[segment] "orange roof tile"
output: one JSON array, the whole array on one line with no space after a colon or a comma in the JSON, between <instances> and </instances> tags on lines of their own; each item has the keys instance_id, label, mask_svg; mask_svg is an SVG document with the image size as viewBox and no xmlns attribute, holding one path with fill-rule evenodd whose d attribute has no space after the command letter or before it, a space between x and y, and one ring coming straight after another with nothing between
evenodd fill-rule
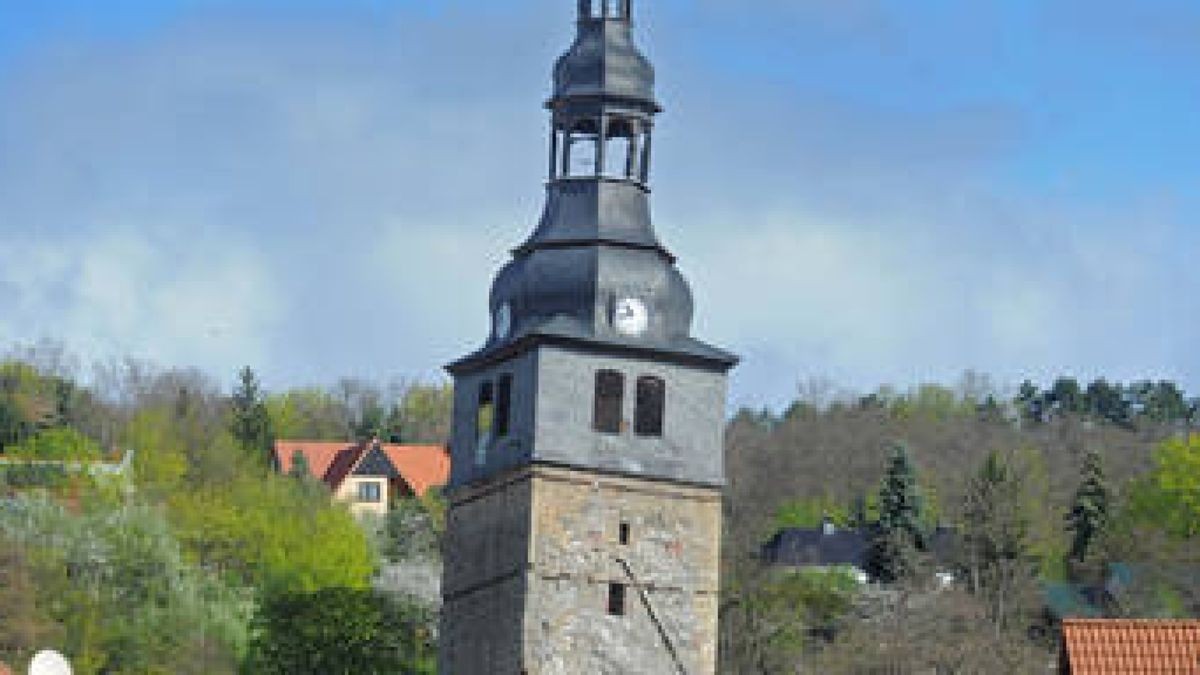
<instances>
[{"instance_id":1,"label":"orange roof tile","mask_svg":"<svg viewBox=\"0 0 1200 675\"><path fill-rule=\"evenodd\" d=\"M366 454L369 443L322 442L281 440L275 442L274 454L281 473L287 473L291 470L296 452L304 456L313 475L332 487L336 489ZM446 484L449 478L450 460L446 447L434 445L406 445L384 444L380 447L415 494L423 495L431 488Z\"/></svg>"},{"instance_id":2,"label":"orange roof tile","mask_svg":"<svg viewBox=\"0 0 1200 675\"><path fill-rule=\"evenodd\" d=\"M450 459L448 451L444 446L428 445L383 445L382 448L389 459L416 495L423 496L430 488L444 486L449 481L450 467Z\"/></svg>"},{"instance_id":3,"label":"orange roof tile","mask_svg":"<svg viewBox=\"0 0 1200 675\"><path fill-rule=\"evenodd\" d=\"M1064 671L1077 675L1172 674L1179 675L1200 675L1200 620L1136 620L1068 619L1063 622L1064 656L1070 666Z\"/></svg>"}]
</instances>

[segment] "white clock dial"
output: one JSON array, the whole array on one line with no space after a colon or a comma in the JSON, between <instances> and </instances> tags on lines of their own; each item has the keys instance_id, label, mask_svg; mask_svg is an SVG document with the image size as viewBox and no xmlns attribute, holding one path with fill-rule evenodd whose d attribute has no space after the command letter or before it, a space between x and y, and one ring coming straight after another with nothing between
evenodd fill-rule
<instances>
[{"instance_id":1,"label":"white clock dial","mask_svg":"<svg viewBox=\"0 0 1200 675\"><path fill-rule=\"evenodd\" d=\"M494 319L494 332L496 337L500 339L506 338L511 330L512 318L511 306L507 303L503 303L496 311Z\"/></svg>"},{"instance_id":2,"label":"white clock dial","mask_svg":"<svg viewBox=\"0 0 1200 675\"><path fill-rule=\"evenodd\" d=\"M649 312L643 301L637 298L630 297L621 299L616 303L614 310L613 324L617 331L628 336L639 336L646 331L649 321Z\"/></svg>"}]
</instances>

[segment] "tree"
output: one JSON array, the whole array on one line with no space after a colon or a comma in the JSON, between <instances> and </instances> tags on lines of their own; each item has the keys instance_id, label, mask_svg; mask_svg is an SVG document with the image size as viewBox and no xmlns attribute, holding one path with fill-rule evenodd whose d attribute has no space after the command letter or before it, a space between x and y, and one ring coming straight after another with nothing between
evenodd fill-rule
<instances>
[{"instance_id":1,"label":"tree","mask_svg":"<svg viewBox=\"0 0 1200 675\"><path fill-rule=\"evenodd\" d=\"M239 372L239 383L231 398L231 411L230 430L244 452L248 455L264 462L270 457L272 440L271 421L257 377L249 365Z\"/></svg>"},{"instance_id":2,"label":"tree","mask_svg":"<svg viewBox=\"0 0 1200 675\"><path fill-rule=\"evenodd\" d=\"M332 675L358 673L434 674L434 650L428 628L430 621L427 611L418 605L389 598L374 591L334 587L311 592L287 592L270 595L262 605L255 619L255 632L247 662L249 671L262 674L323 673Z\"/></svg>"},{"instance_id":3,"label":"tree","mask_svg":"<svg viewBox=\"0 0 1200 675\"><path fill-rule=\"evenodd\" d=\"M102 453L98 444L74 429L61 427L42 431L8 448L8 454L21 459L63 461L89 461L101 459Z\"/></svg>"},{"instance_id":4,"label":"tree","mask_svg":"<svg viewBox=\"0 0 1200 675\"><path fill-rule=\"evenodd\" d=\"M893 449L879 492L878 521L872 532L866 570L875 578L890 584L911 577L916 569L915 554L925 549L925 537L922 525L923 513L923 502L918 485L917 476L904 445L898 443Z\"/></svg>"},{"instance_id":5,"label":"tree","mask_svg":"<svg viewBox=\"0 0 1200 675\"><path fill-rule=\"evenodd\" d=\"M1185 437L1176 437L1163 442L1156 450L1154 456L1155 465L1148 476L1138 482L1133 490L1132 505L1135 515L1144 522L1160 527L1176 538L1185 539L1200 536L1200 433L1193 433Z\"/></svg>"},{"instance_id":6,"label":"tree","mask_svg":"<svg viewBox=\"0 0 1200 675\"><path fill-rule=\"evenodd\" d=\"M1013 465L998 453L990 453L980 470L968 485L963 504L963 561L969 581L969 590L984 601L990 619L998 632L1014 627L1014 619L1023 611L1033 592L1037 569L1037 562L1032 550L1032 534L1033 520L1025 490L1027 479L1025 467Z\"/></svg>"},{"instance_id":7,"label":"tree","mask_svg":"<svg viewBox=\"0 0 1200 675\"><path fill-rule=\"evenodd\" d=\"M29 558L29 552L8 539L0 527L0 662L23 663L39 648L43 647L47 640L61 631L61 627L48 616L39 605L33 567Z\"/></svg>"},{"instance_id":8,"label":"tree","mask_svg":"<svg viewBox=\"0 0 1200 675\"><path fill-rule=\"evenodd\" d=\"M306 456L297 449L293 454L291 467L288 473L288 475L299 480L307 480L312 478L312 473Z\"/></svg>"},{"instance_id":9,"label":"tree","mask_svg":"<svg viewBox=\"0 0 1200 675\"><path fill-rule=\"evenodd\" d=\"M1109 518L1110 495L1105 479L1100 456L1094 452L1089 452L1085 457L1082 470L1082 479L1074 497L1071 508L1067 515L1067 530L1073 534L1069 554L1070 558L1077 563L1082 563L1105 532Z\"/></svg>"}]
</instances>

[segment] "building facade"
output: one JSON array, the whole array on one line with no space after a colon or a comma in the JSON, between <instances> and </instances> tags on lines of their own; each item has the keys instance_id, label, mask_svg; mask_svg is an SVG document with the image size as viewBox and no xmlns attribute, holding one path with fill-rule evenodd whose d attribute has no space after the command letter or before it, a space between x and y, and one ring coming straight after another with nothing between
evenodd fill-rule
<instances>
[{"instance_id":1,"label":"building facade","mask_svg":"<svg viewBox=\"0 0 1200 675\"><path fill-rule=\"evenodd\" d=\"M480 349L447 367L455 381L439 671L449 674L715 673L716 661L724 413L727 374L737 358L692 337L693 296L673 257L656 236L650 220L650 167L654 120L660 109L654 94L654 70L632 41L632 0L579 0L578 37L554 68L546 206L541 221L494 280L489 301L493 329Z\"/></svg>"}]
</instances>

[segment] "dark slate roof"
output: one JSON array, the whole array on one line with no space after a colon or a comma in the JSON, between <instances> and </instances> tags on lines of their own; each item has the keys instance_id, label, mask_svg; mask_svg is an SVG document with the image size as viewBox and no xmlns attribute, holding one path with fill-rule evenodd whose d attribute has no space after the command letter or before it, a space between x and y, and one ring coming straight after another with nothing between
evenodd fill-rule
<instances>
[{"instance_id":1,"label":"dark slate roof","mask_svg":"<svg viewBox=\"0 0 1200 675\"><path fill-rule=\"evenodd\" d=\"M353 475L360 476L381 476L391 479L397 478L401 475L377 442L354 469Z\"/></svg>"},{"instance_id":2,"label":"dark slate roof","mask_svg":"<svg viewBox=\"0 0 1200 675\"><path fill-rule=\"evenodd\" d=\"M769 564L799 566L853 565L862 568L864 564L869 542L865 533L857 530L838 530L828 534L819 528L811 529L791 528L780 531L762 547L761 556L763 561Z\"/></svg>"},{"instance_id":3,"label":"dark slate roof","mask_svg":"<svg viewBox=\"0 0 1200 675\"><path fill-rule=\"evenodd\" d=\"M760 554L762 561L769 564L794 566L849 565L864 568L870 541L869 530L836 529L828 533L821 528L789 528L778 531L772 539L763 545ZM927 537L926 548L938 564L943 566L952 564L955 559L958 540L957 534L951 528L937 528Z\"/></svg>"}]
</instances>

